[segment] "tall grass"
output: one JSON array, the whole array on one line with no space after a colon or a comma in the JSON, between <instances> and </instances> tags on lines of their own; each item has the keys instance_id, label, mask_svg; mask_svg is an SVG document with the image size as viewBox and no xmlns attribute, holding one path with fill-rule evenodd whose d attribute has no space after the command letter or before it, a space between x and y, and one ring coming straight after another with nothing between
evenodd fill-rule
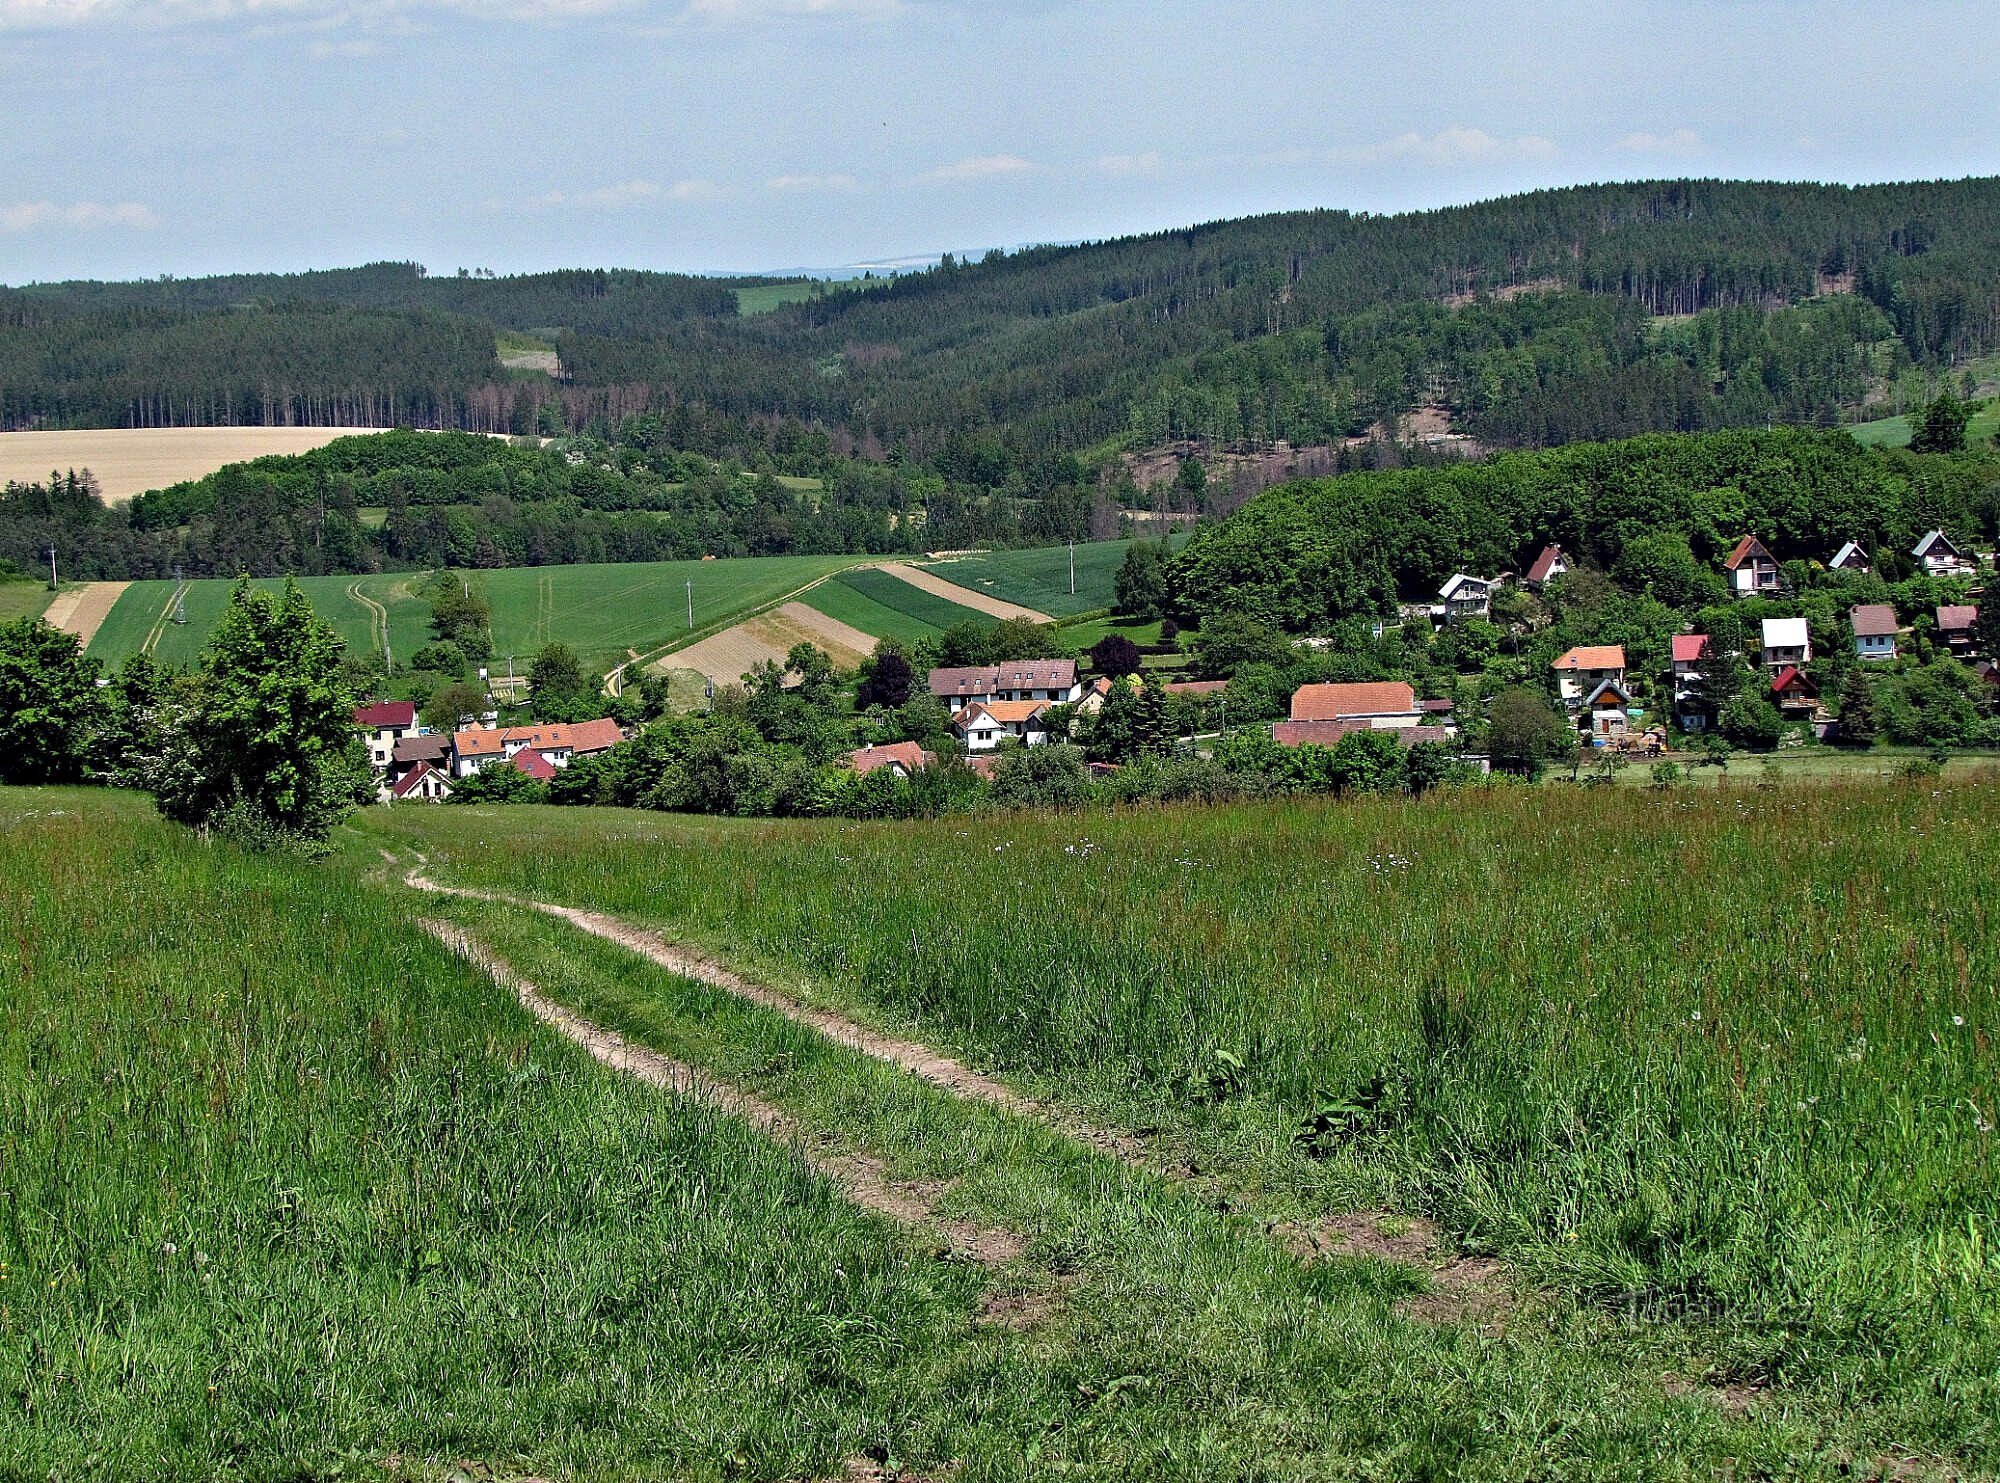
<instances>
[{"instance_id":1,"label":"tall grass","mask_svg":"<svg viewBox=\"0 0 2000 1483\"><path fill-rule=\"evenodd\" d=\"M898 1411L938 1327L955 1323L973 1297L963 1271L906 1261L902 1244L787 1155L704 1106L627 1083L540 1029L485 979L429 942L397 899L363 889L352 875L205 847L115 794L1 791L0 798L0 1326L0 1478L296 1478L439 1471L463 1456L501 1470L693 1476L827 1474Z\"/></svg>"},{"instance_id":2,"label":"tall grass","mask_svg":"<svg viewBox=\"0 0 2000 1483\"><path fill-rule=\"evenodd\" d=\"M1506 790L1419 802L1313 803L886 825L729 823L558 811L402 811L373 826L419 837L448 876L650 919L821 987L1133 1125L1165 1124L1224 1147L1241 1172L1331 1206L1380 1197L1437 1218L1580 1302L1698 1322L1744 1378L1839 1385L1965 1418L1989 1446L2000 1407L2000 1166L1996 1166L2000 950L1993 933L2000 798L1984 787L1877 785L1692 796Z\"/></svg>"}]
</instances>

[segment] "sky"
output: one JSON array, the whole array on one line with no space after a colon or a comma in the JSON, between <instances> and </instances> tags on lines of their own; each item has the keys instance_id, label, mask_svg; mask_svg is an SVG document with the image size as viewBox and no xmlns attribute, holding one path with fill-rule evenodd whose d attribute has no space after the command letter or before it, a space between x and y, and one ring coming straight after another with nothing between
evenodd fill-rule
<instances>
[{"instance_id":1,"label":"sky","mask_svg":"<svg viewBox=\"0 0 2000 1483\"><path fill-rule=\"evenodd\" d=\"M1860 182L2000 173L2000 91L1991 84L1990 5L1889 0L1661 0L1294 4L1279 0L446 0L0 0L0 282L298 270L388 259L423 261L431 270L626 266L685 271L846 270L957 251L1096 238L1308 205L1400 212L1544 186L1677 175Z\"/></svg>"}]
</instances>

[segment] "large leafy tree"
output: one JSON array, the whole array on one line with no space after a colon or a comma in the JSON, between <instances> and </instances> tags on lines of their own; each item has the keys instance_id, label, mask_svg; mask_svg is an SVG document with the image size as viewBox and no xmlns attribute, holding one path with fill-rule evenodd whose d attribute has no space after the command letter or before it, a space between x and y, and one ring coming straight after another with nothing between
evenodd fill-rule
<instances>
[{"instance_id":1,"label":"large leafy tree","mask_svg":"<svg viewBox=\"0 0 2000 1483\"><path fill-rule=\"evenodd\" d=\"M535 719L545 722L567 722L587 719L601 708L596 686L586 673L575 651L563 642L548 643L536 655L530 667L530 704Z\"/></svg>"},{"instance_id":2,"label":"large leafy tree","mask_svg":"<svg viewBox=\"0 0 2000 1483\"><path fill-rule=\"evenodd\" d=\"M84 777L94 736L103 719L104 707L97 687L98 663L84 656L80 640L35 617L0 624L0 784L70 783Z\"/></svg>"},{"instance_id":3,"label":"large leafy tree","mask_svg":"<svg viewBox=\"0 0 2000 1483\"><path fill-rule=\"evenodd\" d=\"M371 776L351 715L355 698L341 672L341 641L317 618L302 591L289 580L279 595L257 590L239 581L200 662L198 691L172 730L154 787L160 809L169 817L198 828L218 828L254 844L315 843L368 794Z\"/></svg>"}]
</instances>

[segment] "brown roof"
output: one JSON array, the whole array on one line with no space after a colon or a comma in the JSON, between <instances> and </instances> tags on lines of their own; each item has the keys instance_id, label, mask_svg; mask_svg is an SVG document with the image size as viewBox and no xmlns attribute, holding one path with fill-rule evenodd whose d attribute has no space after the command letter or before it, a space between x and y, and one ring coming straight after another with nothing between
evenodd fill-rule
<instances>
[{"instance_id":1,"label":"brown roof","mask_svg":"<svg viewBox=\"0 0 2000 1483\"><path fill-rule=\"evenodd\" d=\"M1018 724L1042 715L1051 708L1051 703L1045 700L1019 701L977 702L959 712L953 721L965 725L975 712L982 713L1003 724Z\"/></svg>"},{"instance_id":2,"label":"brown roof","mask_svg":"<svg viewBox=\"0 0 2000 1483\"><path fill-rule=\"evenodd\" d=\"M1978 611L1977 606L1961 605L1940 605L1936 611L1937 628L1943 632L1960 632L1969 630L1976 619Z\"/></svg>"},{"instance_id":3,"label":"brown roof","mask_svg":"<svg viewBox=\"0 0 2000 1483\"><path fill-rule=\"evenodd\" d=\"M393 762L399 764L427 761L441 761L447 753L450 738L441 732L399 738L393 745L391 755Z\"/></svg>"},{"instance_id":4,"label":"brown roof","mask_svg":"<svg viewBox=\"0 0 2000 1483\"><path fill-rule=\"evenodd\" d=\"M1452 739L1453 733L1448 727L1419 725L1391 728L1373 728L1364 722L1331 720L1307 720L1273 722L1273 737L1282 746L1293 748L1305 745L1334 746L1347 735L1379 729L1394 737L1405 748L1427 741L1443 742Z\"/></svg>"},{"instance_id":5,"label":"brown roof","mask_svg":"<svg viewBox=\"0 0 2000 1483\"><path fill-rule=\"evenodd\" d=\"M1538 582L1547 580L1551 570L1561 559L1561 551L1559 545L1551 544L1544 548L1527 570L1527 581Z\"/></svg>"},{"instance_id":6,"label":"brown roof","mask_svg":"<svg viewBox=\"0 0 2000 1483\"><path fill-rule=\"evenodd\" d=\"M1552 662L1552 670L1581 670L1622 669L1625 665L1625 657L1622 645L1576 646Z\"/></svg>"},{"instance_id":7,"label":"brown roof","mask_svg":"<svg viewBox=\"0 0 2000 1483\"><path fill-rule=\"evenodd\" d=\"M1723 561L1724 568L1733 572L1755 556L1775 566L1775 560L1757 537L1745 534Z\"/></svg>"},{"instance_id":8,"label":"brown roof","mask_svg":"<svg viewBox=\"0 0 2000 1483\"><path fill-rule=\"evenodd\" d=\"M1417 707L1413 688L1405 681L1309 684L1299 688L1292 697L1290 719L1294 722L1339 720L1343 718L1414 713Z\"/></svg>"},{"instance_id":9,"label":"brown roof","mask_svg":"<svg viewBox=\"0 0 2000 1483\"><path fill-rule=\"evenodd\" d=\"M908 772L920 771L935 760L934 755L926 751L916 741L904 741L893 744L866 746L849 754L849 764L858 775L865 775L884 766L900 765Z\"/></svg>"},{"instance_id":10,"label":"brown roof","mask_svg":"<svg viewBox=\"0 0 2000 1483\"><path fill-rule=\"evenodd\" d=\"M984 666L937 668L930 671L928 683L932 694L941 698L972 696L1007 690L1033 688L1066 690L1076 682L1076 660L1048 658Z\"/></svg>"},{"instance_id":11,"label":"brown roof","mask_svg":"<svg viewBox=\"0 0 2000 1483\"><path fill-rule=\"evenodd\" d=\"M1856 636L1893 636L1899 631L1895 609L1889 604L1861 604L1852 608L1850 615L1852 630Z\"/></svg>"}]
</instances>

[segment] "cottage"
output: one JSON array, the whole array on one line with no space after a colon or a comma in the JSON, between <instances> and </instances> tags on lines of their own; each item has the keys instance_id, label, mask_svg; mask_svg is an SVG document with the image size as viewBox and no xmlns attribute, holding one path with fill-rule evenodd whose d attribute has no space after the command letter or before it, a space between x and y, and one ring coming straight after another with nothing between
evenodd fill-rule
<instances>
[{"instance_id":1,"label":"cottage","mask_svg":"<svg viewBox=\"0 0 2000 1483\"><path fill-rule=\"evenodd\" d=\"M473 728L456 731L452 737L453 775L463 779L495 761L510 761L523 750L533 749L555 768L565 767L575 758L604 752L624 741L623 731L614 719L600 718L588 721L503 728Z\"/></svg>"},{"instance_id":2,"label":"cottage","mask_svg":"<svg viewBox=\"0 0 2000 1483\"><path fill-rule=\"evenodd\" d=\"M953 730L971 753L991 751L1010 737L1030 746L1044 742L1047 736L1045 718L1053 703L1047 700L976 701L953 715Z\"/></svg>"},{"instance_id":3,"label":"cottage","mask_svg":"<svg viewBox=\"0 0 2000 1483\"><path fill-rule=\"evenodd\" d=\"M978 702L1046 701L1053 703L1074 703L1082 698L1082 686L1078 683L1075 659L1034 659L987 666L933 668L928 677L930 694L959 710Z\"/></svg>"},{"instance_id":4,"label":"cottage","mask_svg":"<svg viewBox=\"0 0 2000 1483\"><path fill-rule=\"evenodd\" d=\"M1857 657L1867 660L1892 660L1896 657L1899 628L1894 608L1888 604L1861 604L1851 608L1850 619Z\"/></svg>"},{"instance_id":5,"label":"cottage","mask_svg":"<svg viewBox=\"0 0 2000 1483\"><path fill-rule=\"evenodd\" d=\"M388 701L362 706L353 711L353 722L365 732L371 765L377 772L386 772L389 768L394 747L397 742L417 732L416 706L411 701Z\"/></svg>"},{"instance_id":6,"label":"cottage","mask_svg":"<svg viewBox=\"0 0 2000 1483\"><path fill-rule=\"evenodd\" d=\"M1622 679L1607 678L1596 685L1582 703L1578 712L1578 729L1589 735L1594 745L1605 745L1626 735L1629 730L1629 714L1632 698Z\"/></svg>"},{"instance_id":7,"label":"cottage","mask_svg":"<svg viewBox=\"0 0 2000 1483\"><path fill-rule=\"evenodd\" d=\"M878 770L887 769L895 776L905 778L934 764L936 760L935 754L925 750L914 740L884 745L869 744L848 754L847 764L858 776L865 776Z\"/></svg>"},{"instance_id":8,"label":"cottage","mask_svg":"<svg viewBox=\"0 0 2000 1483\"><path fill-rule=\"evenodd\" d=\"M1394 729L1421 724L1425 716L1416 699L1413 687L1404 682L1314 683L1300 687L1291 698L1290 720L1294 722L1319 721L1357 721L1375 729Z\"/></svg>"},{"instance_id":9,"label":"cottage","mask_svg":"<svg viewBox=\"0 0 2000 1483\"><path fill-rule=\"evenodd\" d=\"M1568 568L1559 545L1551 544L1545 546L1529 567L1525 577L1526 584L1531 588L1539 590L1549 581L1566 573Z\"/></svg>"},{"instance_id":10,"label":"cottage","mask_svg":"<svg viewBox=\"0 0 2000 1483\"><path fill-rule=\"evenodd\" d=\"M1812 658L1807 619L1801 617L1764 619L1761 626L1761 655L1763 666L1774 672L1787 667L1798 667L1810 662Z\"/></svg>"},{"instance_id":11,"label":"cottage","mask_svg":"<svg viewBox=\"0 0 2000 1483\"><path fill-rule=\"evenodd\" d=\"M1911 552L1924 572L1931 575L1952 575L1975 570L1976 564L1939 529L1933 529L1925 534Z\"/></svg>"},{"instance_id":12,"label":"cottage","mask_svg":"<svg viewBox=\"0 0 2000 1483\"><path fill-rule=\"evenodd\" d=\"M388 789L386 802L408 801L441 802L450 797L452 790L449 780L444 771L427 761L419 761Z\"/></svg>"},{"instance_id":13,"label":"cottage","mask_svg":"<svg viewBox=\"0 0 2000 1483\"><path fill-rule=\"evenodd\" d=\"M1776 561L1756 536L1746 534L1725 558L1723 564L1733 596L1738 598L1776 594L1782 587L1781 575Z\"/></svg>"},{"instance_id":14,"label":"cottage","mask_svg":"<svg viewBox=\"0 0 2000 1483\"><path fill-rule=\"evenodd\" d=\"M449 759L451 737L445 734L428 732L405 737L394 744L388 765L378 784L378 799L390 802L396 788L421 766L427 765L441 776L447 776L450 770Z\"/></svg>"},{"instance_id":15,"label":"cottage","mask_svg":"<svg viewBox=\"0 0 2000 1483\"><path fill-rule=\"evenodd\" d=\"M1448 579L1439 590L1444 617L1447 621L1454 622L1473 617L1485 618L1489 612L1493 581L1476 577L1459 572Z\"/></svg>"},{"instance_id":16,"label":"cottage","mask_svg":"<svg viewBox=\"0 0 2000 1483\"><path fill-rule=\"evenodd\" d=\"M1573 647L1552 663L1560 698L1568 709L1576 709L1597 686L1608 680L1624 683L1626 662L1622 644Z\"/></svg>"},{"instance_id":17,"label":"cottage","mask_svg":"<svg viewBox=\"0 0 2000 1483\"><path fill-rule=\"evenodd\" d=\"M1939 639L1945 643L1953 656L1961 658L1969 656L1973 649L1973 627L1979 611L1977 605L1940 605L1935 612L1936 629Z\"/></svg>"},{"instance_id":18,"label":"cottage","mask_svg":"<svg viewBox=\"0 0 2000 1483\"><path fill-rule=\"evenodd\" d=\"M1817 689L1806 675L1796 667L1786 666L1772 678L1770 686L1773 700L1782 715L1791 720L1808 720L1817 709L1819 697Z\"/></svg>"},{"instance_id":19,"label":"cottage","mask_svg":"<svg viewBox=\"0 0 2000 1483\"><path fill-rule=\"evenodd\" d=\"M1854 541L1847 541L1836 553L1828 564L1828 570L1866 574L1872 569L1864 548Z\"/></svg>"},{"instance_id":20,"label":"cottage","mask_svg":"<svg viewBox=\"0 0 2000 1483\"><path fill-rule=\"evenodd\" d=\"M1708 718L1701 707L1701 666L1709 651L1709 637L1701 634L1678 634L1672 636L1670 642L1671 684L1674 709L1683 729L1689 731L1702 730Z\"/></svg>"}]
</instances>

